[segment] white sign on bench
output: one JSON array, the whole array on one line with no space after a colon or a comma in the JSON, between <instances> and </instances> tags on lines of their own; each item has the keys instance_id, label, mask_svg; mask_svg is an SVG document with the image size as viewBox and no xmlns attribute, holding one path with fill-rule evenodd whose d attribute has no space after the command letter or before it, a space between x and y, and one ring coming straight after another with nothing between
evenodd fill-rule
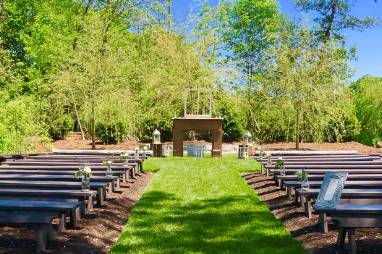
<instances>
[{"instance_id":1,"label":"white sign on bench","mask_svg":"<svg viewBox=\"0 0 382 254\"><path fill-rule=\"evenodd\" d=\"M346 180L347 176L347 172L327 172L324 177L320 190L315 206L316 209L325 208L335 208L337 205L341 196Z\"/></svg>"}]
</instances>

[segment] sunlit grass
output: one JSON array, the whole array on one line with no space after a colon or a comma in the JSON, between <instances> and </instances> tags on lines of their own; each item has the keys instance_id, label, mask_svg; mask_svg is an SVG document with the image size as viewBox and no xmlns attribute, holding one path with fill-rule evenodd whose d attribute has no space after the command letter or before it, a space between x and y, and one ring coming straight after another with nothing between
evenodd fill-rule
<instances>
[{"instance_id":1,"label":"sunlit grass","mask_svg":"<svg viewBox=\"0 0 382 254\"><path fill-rule=\"evenodd\" d=\"M253 160L240 160L234 157L225 157L220 159L208 158L203 159L189 158L169 158L165 159L151 158L144 165L146 170L158 171L142 198L134 208L130 219L121 237L112 249L111 253L234 253L305 253L299 243L293 239L280 222L272 214L240 176L239 172L253 172L259 170L259 165Z\"/></svg>"}]
</instances>

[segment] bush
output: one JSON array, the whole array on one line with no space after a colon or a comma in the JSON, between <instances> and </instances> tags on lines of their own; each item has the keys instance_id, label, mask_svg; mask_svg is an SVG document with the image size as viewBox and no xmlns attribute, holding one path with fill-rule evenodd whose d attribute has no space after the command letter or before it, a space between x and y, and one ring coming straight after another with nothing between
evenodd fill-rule
<instances>
[{"instance_id":1,"label":"bush","mask_svg":"<svg viewBox=\"0 0 382 254\"><path fill-rule=\"evenodd\" d=\"M101 140L104 144L115 144L121 141L127 137L129 132L128 127L123 122L119 121L113 122L107 121L103 121L101 122L97 122L96 125L96 137Z\"/></svg>"},{"instance_id":2,"label":"bush","mask_svg":"<svg viewBox=\"0 0 382 254\"><path fill-rule=\"evenodd\" d=\"M69 132L73 130L74 122L74 121L71 116L64 114L66 115L61 115L56 119L54 119L48 132L49 132L50 137L54 140L64 139L69 133Z\"/></svg>"}]
</instances>

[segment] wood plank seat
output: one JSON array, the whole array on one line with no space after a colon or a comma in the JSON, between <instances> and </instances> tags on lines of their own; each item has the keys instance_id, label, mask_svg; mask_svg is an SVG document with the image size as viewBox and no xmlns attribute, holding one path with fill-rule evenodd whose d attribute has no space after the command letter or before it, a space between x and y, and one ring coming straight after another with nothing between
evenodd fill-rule
<instances>
[{"instance_id":1,"label":"wood plank seat","mask_svg":"<svg viewBox=\"0 0 382 254\"><path fill-rule=\"evenodd\" d=\"M78 182L71 182L49 181L33 181L11 180L0 180L0 188L24 188L52 190L82 190L82 183ZM106 197L106 193L107 183L105 182L90 182L90 189L97 191L97 204L102 205Z\"/></svg>"},{"instance_id":2,"label":"wood plank seat","mask_svg":"<svg viewBox=\"0 0 382 254\"><path fill-rule=\"evenodd\" d=\"M103 164L103 161L99 160L91 161L87 160L85 161L77 160L66 160L22 160L10 161L8 160L0 164L6 166L33 166L37 167L44 166L74 166L79 167L85 164L89 165L93 170L93 167L99 168L98 167L106 169L106 165ZM117 162L112 164L112 168L125 167L130 167L130 174L132 177L139 171L143 172L143 164L141 160L132 159L127 162Z\"/></svg>"},{"instance_id":3,"label":"wood plank seat","mask_svg":"<svg viewBox=\"0 0 382 254\"><path fill-rule=\"evenodd\" d=\"M362 174L354 173L350 171L347 177L348 180L382 180L382 171L378 174ZM276 175L276 180L278 184L279 188L284 189L284 187L283 183L287 180L287 181L298 180L298 179L297 175L286 175L280 176L282 175ZM314 181L321 180L324 178L324 174L312 174L307 176L309 181Z\"/></svg>"},{"instance_id":4,"label":"wood plank seat","mask_svg":"<svg viewBox=\"0 0 382 254\"><path fill-rule=\"evenodd\" d=\"M377 156L358 156L356 157L328 157L330 158L324 157L315 157L295 158L288 158L282 157L285 162L302 162L319 161L317 162L324 161L366 161L381 160L381 157ZM262 159L257 159L258 162L263 163L267 163L269 159L264 158ZM272 157L271 162L276 162L278 158L279 157Z\"/></svg>"},{"instance_id":5,"label":"wood plank seat","mask_svg":"<svg viewBox=\"0 0 382 254\"><path fill-rule=\"evenodd\" d=\"M36 198L59 199L76 199L80 202L81 206L81 210L82 214L85 214L93 209L93 202L96 200L97 192L93 190L61 190L55 189L54 191L50 190L39 189L5 188L0 188L0 197L4 198L5 197L19 197L35 199Z\"/></svg>"},{"instance_id":6,"label":"wood plank seat","mask_svg":"<svg viewBox=\"0 0 382 254\"><path fill-rule=\"evenodd\" d=\"M27 174L0 174L0 180L24 180L45 181L51 181L72 182L81 182L81 179L77 179L72 175L51 175L47 174L43 175ZM109 183L108 189L109 188L113 191L117 190L119 187L119 177L117 176L92 176L91 179L92 182L105 182Z\"/></svg>"},{"instance_id":7,"label":"wood plank seat","mask_svg":"<svg viewBox=\"0 0 382 254\"><path fill-rule=\"evenodd\" d=\"M102 161L89 161L83 162L85 161L67 160L29 160L20 160L10 161L8 160L0 164L6 166L33 166L37 167L42 166L58 166L56 165L65 166L75 166L79 167L84 165L85 163L92 168L95 166L102 167L106 168ZM129 162L123 161L113 162L112 167L131 167L130 175L133 177L137 172L143 172L143 165L141 160L131 159L127 161Z\"/></svg>"},{"instance_id":8,"label":"wood plank seat","mask_svg":"<svg viewBox=\"0 0 382 254\"><path fill-rule=\"evenodd\" d=\"M359 180L361 181L346 181L345 184L345 188L382 188L382 181L363 181ZM285 181L284 184L287 190L287 198L291 200L293 190L301 187L301 185L300 181ZM321 187L322 181L309 181L309 184L310 188L317 189Z\"/></svg>"},{"instance_id":9,"label":"wood plank seat","mask_svg":"<svg viewBox=\"0 0 382 254\"><path fill-rule=\"evenodd\" d=\"M349 253L356 254L357 250L355 238L355 232L357 228L382 228L382 204L341 204L343 205L338 205L334 208L318 209L317 212L321 214L330 214L334 220L338 221L339 228L339 232L336 245L337 249L344 249L345 245L346 235L348 236Z\"/></svg>"},{"instance_id":10,"label":"wood plank seat","mask_svg":"<svg viewBox=\"0 0 382 254\"><path fill-rule=\"evenodd\" d=\"M341 198L342 200L353 199L381 199L382 197L382 189L356 189L350 188L352 189L344 189L342 193ZM300 204L304 207L306 216L311 219L312 213L312 204L313 202L317 197L320 191L320 189L316 189L310 188L311 189L307 190L296 189L296 196L300 198ZM346 179L349 179L349 175L348 178Z\"/></svg>"},{"instance_id":11,"label":"wood plank seat","mask_svg":"<svg viewBox=\"0 0 382 254\"><path fill-rule=\"evenodd\" d=\"M106 160L111 160L115 163L120 163L124 165L127 164L131 166L136 166L138 167L136 173L138 170L143 173L143 161L146 159L141 157L137 158L135 157L129 158L125 160L121 160L119 157L113 158L85 157L87 156L74 157L68 156L60 157L56 157L50 156L48 157L42 157L32 158L32 157L22 160L12 160L17 164L22 164L24 160L25 161L53 161L58 163L59 162L73 162L84 163L84 161L88 163L101 163Z\"/></svg>"},{"instance_id":12,"label":"wood plank seat","mask_svg":"<svg viewBox=\"0 0 382 254\"><path fill-rule=\"evenodd\" d=\"M0 224L4 225L29 226L37 226L38 230L37 247L36 251L39 253L46 250L47 241L53 239L54 235L53 236L52 220L56 218L60 218L60 230L64 227L67 213L71 214L71 222L75 227L78 224L77 215L79 207L79 202L58 200L50 201L15 200L4 199L0 199Z\"/></svg>"},{"instance_id":13,"label":"wood plank seat","mask_svg":"<svg viewBox=\"0 0 382 254\"><path fill-rule=\"evenodd\" d=\"M29 165L19 166L1 165L0 167L0 171L3 170L37 170L58 171L77 171L79 167L76 165L51 165L39 166ZM125 171L125 178L126 180L130 176L132 171L131 167L127 166L111 166L112 170L115 171L113 170ZM106 166L91 166L92 171L92 175L95 172L102 172L106 175Z\"/></svg>"},{"instance_id":14,"label":"wood plank seat","mask_svg":"<svg viewBox=\"0 0 382 254\"><path fill-rule=\"evenodd\" d=\"M60 171L52 170L20 170L16 169L8 170L1 170L0 168L0 175L15 174L25 174L30 175L28 174L41 175L68 175L73 176L76 171L72 170L64 171L66 170L58 170ZM126 178L126 172L124 171L119 171L113 170L113 176L116 176L120 178L124 183L127 179ZM95 171L93 172L92 173L93 177L96 176L105 176L106 173L102 171Z\"/></svg>"}]
</instances>

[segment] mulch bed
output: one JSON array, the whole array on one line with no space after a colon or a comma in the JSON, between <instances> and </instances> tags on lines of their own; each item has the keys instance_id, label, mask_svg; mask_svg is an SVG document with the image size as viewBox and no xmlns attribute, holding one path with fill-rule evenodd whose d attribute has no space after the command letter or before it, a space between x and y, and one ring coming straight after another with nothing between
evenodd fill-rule
<instances>
[{"instance_id":1,"label":"mulch bed","mask_svg":"<svg viewBox=\"0 0 382 254\"><path fill-rule=\"evenodd\" d=\"M75 229L67 229L64 233L56 234L56 239L48 244L48 253L80 253L82 254L107 253L117 240L129 218L132 208L142 195L153 174L151 173L141 173L133 180L130 179L128 183L121 183L121 189L119 193L108 194L108 198L104 206L100 208L96 208L80 220L79 227ZM35 253L37 235L35 229L27 228L0 227L0 253Z\"/></svg>"},{"instance_id":2,"label":"mulch bed","mask_svg":"<svg viewBox=\"0 0 382 254\"><path fill-rule=\"evenodd\" d=\"M303 208L295 205L293 201L289 201L287 200L285 191L281 191L275 184L272 177L268 177L260 174L244 174L243 177L251 188L256 192L259 197L269 208L276 218L282 221L285 226L290 232L293 237L300 241L304 248L313 254L329 254L336 253L335 248L335 244L338 233L336 226L330 222L329 229L329 234L324 234L320 233L318 223L318 216L314 214L311 219L305 217ZM357 229L356 235L358 254L378 254L382 253L382 229Z\"/></svg>"}]
</instances>

